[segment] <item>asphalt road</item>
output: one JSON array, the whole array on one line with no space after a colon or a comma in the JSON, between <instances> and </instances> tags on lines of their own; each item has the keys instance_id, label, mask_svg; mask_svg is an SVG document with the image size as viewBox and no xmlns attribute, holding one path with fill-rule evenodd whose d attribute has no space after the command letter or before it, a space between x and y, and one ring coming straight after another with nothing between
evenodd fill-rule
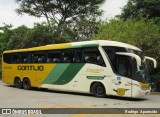
<instances>
[{"instance_id":1,"label":"asphalt road","mask_svg":"<svg viewBox=\"0 0 160 117\"><path fill-rule=\"evenodd\" d=\"M110 96L105 98L97 98L89 94L85 94L64 92L50 90L42 89L36 89L30 90L18 89L12 86L5 84L0 81L0 108L160 108L160 94L155 94L147 95L147 96L140 99L121 98L117 97ZM102 115L96 114L97 115L89 114L67 114L63 115L64 116L69 117L92 117L97 116L95 117L112 116L118 116L115 114L100 114ZM139 116L151 117L160 116L160 115L155 114L147 115L141 115ZM133 116L135 117L139 115L128 114L130 115L122 115L122 117ZM37 116L35 115L25 115L28 117ZM10 115L0 115L1 116L7 117L12 115ZM54 116L63 117L59 114L56 114L58 115L54 115ZM52 116L50 115L45 115L48 116Z\"/></svg>"}]
</instances>

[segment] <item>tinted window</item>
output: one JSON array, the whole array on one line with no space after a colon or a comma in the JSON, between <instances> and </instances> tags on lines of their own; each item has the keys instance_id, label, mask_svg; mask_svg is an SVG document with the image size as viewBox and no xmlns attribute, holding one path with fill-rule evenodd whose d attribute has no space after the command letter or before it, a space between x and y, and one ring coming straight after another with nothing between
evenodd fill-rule
<instances>
[{"instance_id":1,"label":"tinted window","mask_svg":"<svg viewBox=\"0 0 160 117\"><path fill-rule=\"evenodd\" d=\"M127 51L126 48L120 47L106 46L103 47L103 48L105 51L107 55L108 56L114 70L115 72L116 70L116 65L117 67L116 63L116 59L117 55L116 57L116 52L126 52Z\"/></svg>"},{"instance_id":2,"label":"tinted window","mask_svg":"<svg viewBox=\"0 0 160 117\"><path fill-rule=\"evenodd\" d=\"M59 63L61 60L61 51L49 51L47 52L46 61L48 63Z\"/></svg>"},{"instance_id":3,"label":"tinted window","mask_svg":"<svg viewBox=\"0 0 160 117\"><path fill-rule=\"evenodd\" d=\"M72 50L68 49L70 50L63 50L62 55L62 62L67 63L72 63L74 59L75 53L75 51L71 49Z\"/></svg>"},{"instance_id":4,"label":"tinted window","mask_svg":"<svg viewBox=\"0 0 160 117\"><path fill-rule=\"evenodd\" d=\"M29 53L20 53L19 55L20 63L27 63L31 62L31 57Z\"/></svg>"},{"instance_id":5,"label":"tinted window","mask_svg":"<svg viewBox=\"0 0 160 117\"><path fill-rule=\"evenodd\" d=\"M103 47L103 48L108 56L111 62L114 61L115 57L115 53L118 52L124 52L128 51L124 48L122 47L114 47L110 46L107 46Z\"/></svg>"},{"instance_id":6,"label":"tinted window","mask_svg":"<svg viewBox=\"0 0 160 117\"><path fill-rule=\"evenodd\" d=\"M80 49L76 49L74 50L75 54L74 52L73 62L78 63L82 62L82 51Z\"/></svg>"},{"instance_id":7,"label":"tinted window","mask_svg":"<svg viewBox=\"0 0 160 117\"><path fill-rule=\"evenodd\" d=\"M99 48L88 48L84 49L84 62L89 63L91 63L104 66L104 62L102 57L98 49Z\"/></svg>"},{"instance_id":8,"label":"tinted window","mask_svg":"<svg viewBox=\"0 0 160 117\"><path fill-rule=\"evenodd\" d=\"M7 53L3 55L3 61L6 63L11 63L12 58L12 54Z\"/></svg>"},{"instance_id":9,"label":"tinted window","mask_svg":"<svg viewBox=\"0 0 160 117\"><path fill-rule=\"evenodd\" d=\"M117 62L118 60L117 68L118 66L117 71L118 74L128 77L126 76L130 77L131 75L131 66L129 60L129 58L127 57L118 57Z\"/></svg>"},{"instance_id":10,"label":"tinted window","mask_svg":"<svg viewBox=\"0 0 160 117\"><path fill-rule=\"evenodd\" d=\"M32 55L32 62L35 63L44 63L45 61L45 52L33 52Z\"/></svg>"},{"instance_id":11,"label":"tinted window","mask_svg":"<svg viewBox=\"0 0 160 117\"><path fill-rule=\"evenodd\" d=\"M12 63L20 63L20 57L18 53L16 53L12 55Z\"/></svg>"}]
</instances>

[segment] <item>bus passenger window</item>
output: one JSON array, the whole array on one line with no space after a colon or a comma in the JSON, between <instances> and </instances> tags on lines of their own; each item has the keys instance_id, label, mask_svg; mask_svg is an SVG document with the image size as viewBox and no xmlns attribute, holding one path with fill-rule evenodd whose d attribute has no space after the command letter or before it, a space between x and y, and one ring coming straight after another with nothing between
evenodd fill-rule
<instances>
[{"instance_id":1,"label":"bus passenger window","mask_svg":"<svg viewBox=\"0 0 160 117\"><path fill-rule=\"evenodd\" d=\"M12 58L12 62L15 63L20 63L20 61L19 54L13 54Z\"/></svg>"},{"instance_id":2,"label":"bus passenger window","mask_svg":"<svg viewBox=\"0 0 160 117\"><path fill-rule=\"evenodd\" d=\"M7 53L3 55L3 59L5 63L12 63L12 55L13 54Z\"/></svg>"},{"instance_id":3,"label":"bus passenger window","mask_svg":"<svg viewBox=\"0 0 160 117\"><path fill-rule=\"evenodd\" d=\"M28 63L29 59L28 61L29 58L28 55L30 54L26 53L21 53L20 56L20 63Z\"/></svg>"},{"instance_id":4,"label":"bus passenger window","mask_svg":"<svg viewBox=\"0 0 160 117\"><path fill-rule=\"evenodd\" d=\"M46 62L49 63L60 63L61 57L61 51L48 51L46 55L47 55L46 58Z\"/></svg>"},{"instance_id":5,"label":"bus passenger window","mask_svg":"<svg viewBox=\"0 0 160 117\"><path fill-rule=\"evenodd\" d=\"M76 63L80 63L82 60L82 53L80 49L75 49L75 53L73 58L73 62Z\"/></svg>"},{"instance_id":6,"label":"bus passenger window","mask_svg":"<svg viewBox=\"0 0 160 117\"><path fill-rule=\"evenodd\" d=\"M64 50L62 53L62 59L64 63L72 63L73 62L74 54L74 50Z\"/></svg>"},{"instance_id":7,"label":"bus passenger window","mask_svg":"<svg viewBox=\"0 0 160 117\"><path fill-rule=\"evenodd\" d=\"M32 54L32 62L35 63L45 63L45 53L43 52L35 52L33 53Z\"/></svg>"},{"instance_id":8,"label":"bus passenger window","mask_svg":"<svg viewBox=\"0 0 160 117\"><path fill-rule=\"evenodd\" d=\"M84 49L84 61L87 63L91 63L103 66L105 66L104 61L98 49L99 48L88 48Z\"/></svg>"}]
</instances>

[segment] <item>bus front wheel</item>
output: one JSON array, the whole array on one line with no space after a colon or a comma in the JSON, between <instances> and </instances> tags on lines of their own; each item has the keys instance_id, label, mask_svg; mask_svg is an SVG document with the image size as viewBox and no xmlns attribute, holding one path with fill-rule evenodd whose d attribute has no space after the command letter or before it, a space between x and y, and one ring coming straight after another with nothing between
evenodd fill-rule
<instances>
[{"instance_id":1,"label":"bus front wheel","mask_svg":"<svg viewBox=\"0 0 160 117\"><path fill-rule=\"evenodd\" d=\"M17 88L21 89L22 87L22 83L20 79L20 77L19 79L18 77L14 79L14 84L16 87Z\"/></svg>"},{"instance_id":2,"label":"bus front wheel","mask_svg":"<svg viewBox=\"0 0 160 117\"><path fill-rule=\"evenodd\" d=\"M97 83L93 84L92 88L92 92L94 96L102 98L106 96L105 92L105 88L102 83Z\"/></svg>"},{"instance_id":3,"label":"bus front wheel","mask_svg":"<svg viewBox=\"0 0 160 117\"><path fill-rule=\"evenodd\" d=\"M23 88L27 90L30 90L31 88L31 84L29 78L24 78L23 81Z\"/></svg>"}]
</instances>

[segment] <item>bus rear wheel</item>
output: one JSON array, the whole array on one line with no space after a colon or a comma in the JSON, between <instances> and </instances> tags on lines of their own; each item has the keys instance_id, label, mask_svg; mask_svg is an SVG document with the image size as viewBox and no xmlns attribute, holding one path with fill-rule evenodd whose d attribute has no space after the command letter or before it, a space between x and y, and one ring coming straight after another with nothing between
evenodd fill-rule
<instances>
[{"instance_id":1,"label":"bus rear wheel","mask_svg":"<svg viewBox=\"0 0 160 117\"><path fill-rule=\"evenodd\" d=\"M23 81L23 88L27 90L30 90L31 88L31 84L29 78L24 78Z\"/></svg>"},{"instance_id":2,"label":"bus rear wheel","mask_svg":"<svg viewBox=\"0 0 160 117\"><path fill-rule=\"evenodd\" d=\"M106 96L105 92L105 88L102 83L97 83L93 84L92 88L92 92L94 96L102 98Z\"/></svg>"},{"instance_id":3,"label":"bus rear wheel","mask_svg":"<svg viewBox=\"0 0 160 117\"><path fill-rule=\"evenodd\" d=\"M18 77L14 79L14 84L16 87L17 88L21 89L22 87L22 83L20 79L20 77L19 79Z\"/></svg>"}]
</instances>

